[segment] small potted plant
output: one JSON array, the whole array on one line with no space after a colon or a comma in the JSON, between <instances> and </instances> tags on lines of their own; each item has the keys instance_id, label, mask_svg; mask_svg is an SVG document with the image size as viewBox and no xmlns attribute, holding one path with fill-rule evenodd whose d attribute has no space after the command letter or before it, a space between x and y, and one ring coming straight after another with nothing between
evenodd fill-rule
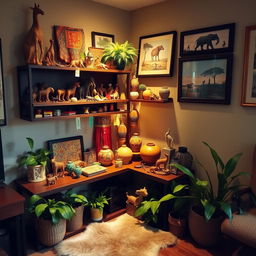
<instances>
[{"instance_id":1,"label":"small potted plant","mask_svg":"<svg viewBox=\"0 0 256 256\"><path fill-rule=\"evenodd\" d=\"M54 199L45 199L38 195L33 195L29 200L28 204L28 208L29 212L33 214L37 217L36 220L36 226L37 236L40 243L47 246L52 246L63 240L66 230L66 220L71 218L74 215L75 211L71 205L63 201L57 201Z\"/></svg>"},{"instance_id":2,"label":"small potted plant","mask_svg":"<svg viewBox=\"0 0 256 256\"><path fill-rule=\"evenodd\" d=\"M96 193L92 194L92 195L88 201L88 204L90 208L91 214L91 219L94 221L101 221L103 218L103 210L105 205L108 205L108 200L110 200L110 198L107 198L105 194L103 192L101 193Z\"/></svg>"},{"instance_id":3,"label":"small potted plant","mask_svg":"<svg viewBox=\"0 0 256 256\"><path fill-rule=\"evenodd\" d=\"M69 220L67 220L67 231L69 232L77 230L83 226L83 220L84 206L88 205L88 201L86 197L83 195L75 193L73 190L68 190L63 196L63 201L64 201L73 207L75 211L75 213L71 219Z\"/></svg>"},{"instance_id":4,"label":"small potted plant","mask_svg":"<svg viewBox=\"0 0 256 256\"><path fill-rule=\"evenodd\" d=\"M132 64L134 61L134 59L137 55L136 50L127 40L125 43L121 44L117 42L115 43L111 43L106 46L103 53L103 56L101 61L104 63L113 62L115 66L116 64L117 69L122 70L124 69L126 65Z\"/></svg>"},{"instance_id":5,"label":"small potted plant","mask_svg":"<svg viewBox=\"0 0 256 256\"><path fill-rule=\"evenodd\" d=\"M44 148L38 149L35 151L33 151L34 147L34 141L33 139L28 137L26 139L28 143L30 149L31 150L27 152L18 160L20 166L25 166L27 167L28 175L28 181L31 182L38 182L46 180L46 173L45 168L50 159L49 158L50 152Z\"/></svg>"}]
</instances>

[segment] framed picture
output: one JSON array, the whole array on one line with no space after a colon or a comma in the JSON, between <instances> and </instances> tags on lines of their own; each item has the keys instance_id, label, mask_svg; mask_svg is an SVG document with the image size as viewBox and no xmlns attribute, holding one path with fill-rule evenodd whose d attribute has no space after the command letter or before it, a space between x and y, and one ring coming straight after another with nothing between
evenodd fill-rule
<instances>
[{"instance_id":1,"label":"framed picture","mask_svg":"<svg viewBox=\"0 0 256 256\"><path fill-rule=\"evenodd\" d=\"M246 27L245 36L244 58L243 74L242 89L241 105L244 106L256 106L256 25L254 26L250 26Z\"/></svg>"},{"instance_id":2,"label":"framed picture","mask_svg":"<svg viewBox=\"0 0 256 256\"><path fill-rule=\"evenodd\" d=\"M6 125L6 117L5 100L5 92L4 87L3 70L2 53L1 38L0 41L0 126L2 126Z\"/></svg>"},{"instance_id":3,"label":"framed picture","mask_svg":"<svg viewBox=\"0 0 256 256\"><path fill-rule=\"evenodd\" d=\"M213 55L207 56L181 58L179 61L178 93L178 102L204 103L225 104L230 104L231 85L232 75L232 55L230 54Z\"/></svg>"},{"instance_id":4,"label":"framed picture","mask_svg":"<svg viewBox=\"0 0 256 256\"><path fill-rule=\"evenodd\" d=\"M90 55L93 57L92 66L96 68L101 62L102 57L103 55L104 49L102 48L89 47L88 50Z\"/></svg>"},{"instance_id":5,"label":"framed picture","mask_svg":"<svg viewBox=\"0 0 256 256\"><path fill-rule=\"evenodd\" d=\"M81 136L72 136L74 137L70 137L47 141L48 147L56 161L64 162L65 166L66 165L68 161L74 161L83 160L84 146L83 141L83 137Z\"/></svg>"},{"instance_id":6,"label":"framed picture","mask_svg":"<svg viewBox=\"0 0 256 256\"><path fill-rule=\"evenodd\" d=\"M204 28L193 30L181 32L180 45L180 56L196 55L207 54L214 54L228 52L232 52L234 45L234 39L235 23L230 23L232 24L228 24L217 26Z\"/></svg>"},{"instance_id":7,"label":"framed picture","mask_svg":"<svg viewBox=\"0 0 256 256\"><path fill-rule=\"evenodd\" d=\"M104 33L96 32L92 31L94 32L91 32L92 44L93 47L100 48L105 48L109 43L114 42L115 42L114 37L114 35Z\"/></svg>"},{"instance_id":8,"label":"framed picture","mask_svg":"<svg viewBox=\"0 0 256 256\"><path fill-rule=\"evenodd\" d=\"M139 52L137 70L137 75L140 77L163 76L172 76L173 72L174 57L175 51L177 32L175 31L168 32L150 35L140 37L139 44Z\"/></svg>"}]
</instances>

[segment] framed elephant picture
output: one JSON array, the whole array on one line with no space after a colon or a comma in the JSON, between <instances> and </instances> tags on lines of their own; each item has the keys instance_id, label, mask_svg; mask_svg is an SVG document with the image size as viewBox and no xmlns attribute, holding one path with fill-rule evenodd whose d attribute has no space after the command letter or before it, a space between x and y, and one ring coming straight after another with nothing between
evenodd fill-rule
<instances>
[{"instance_id":1,"label":"framed elephant picture","mask_svg":"<svg viewBox=\"0 0 256 256\"><path fill-rule=\"evenodd\" d=\"M180 47L180 55L181 57L185 56L189 56L205 54L212 54L233 52L234 43L235 23L230 23L232 24L227 24L211 27L204 28L193 30L181 32Z\"/></svg>"},{"instance_id":2,"label":"framed elephant picture","mask_svg":"<svg viewBox=\"0 0 256 256\"><path fill-rule=\"evenodd\" d=\"M162 33L149 35L140 37L139 46L139 52L137 70L137 75L140 77L166 76L172 76L173 72L174 59L177 31L170 31Z\"/></svg>"}]
</instances>

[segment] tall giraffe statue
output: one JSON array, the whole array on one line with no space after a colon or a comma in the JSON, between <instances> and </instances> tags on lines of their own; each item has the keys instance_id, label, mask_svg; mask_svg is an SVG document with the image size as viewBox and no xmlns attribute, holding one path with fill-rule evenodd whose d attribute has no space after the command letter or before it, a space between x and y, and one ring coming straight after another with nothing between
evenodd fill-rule
<instances>
[{"instance_id":1,"label":"tall giraffe statue","mask_svg":"<svg viewBox=\"0 0 256 256\"><path fill-rule=\"evenodd\" d=\"M38 14L44 15L44 11L42 11L39 7L39 3L37 6L35 3L34 7L30 7L33 11L33 23L31 29L30 29L26 38L25 45L25 54L26 62L30 64L42 64L43 52L43 34L38 22ZM40 50L40 55L39 57L38 51L38 47Z\"/></svg>"}]
</instances>

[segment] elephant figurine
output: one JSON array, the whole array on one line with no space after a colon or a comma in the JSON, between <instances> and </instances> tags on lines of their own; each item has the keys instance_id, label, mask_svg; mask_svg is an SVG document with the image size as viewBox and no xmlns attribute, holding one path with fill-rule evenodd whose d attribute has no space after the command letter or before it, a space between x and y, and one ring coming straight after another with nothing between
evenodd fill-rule
<instances>
[{"instance_id":1,"label":"elephant figurine","mask_svg":"<svg viewBox=\"0 0 256 256\"><path fill-rule=\"evenodd\" d=\"M197 47L201 47L201 50L204 50L204 45L206 45L206 50L213 49L214 49L214 47L212 41L216 41L216 46L219 42L219 38L217 34L207 34L209 35L199 37L196 41L196 44L195 51L199 48Z\"/></svg>"}]
</instances>

